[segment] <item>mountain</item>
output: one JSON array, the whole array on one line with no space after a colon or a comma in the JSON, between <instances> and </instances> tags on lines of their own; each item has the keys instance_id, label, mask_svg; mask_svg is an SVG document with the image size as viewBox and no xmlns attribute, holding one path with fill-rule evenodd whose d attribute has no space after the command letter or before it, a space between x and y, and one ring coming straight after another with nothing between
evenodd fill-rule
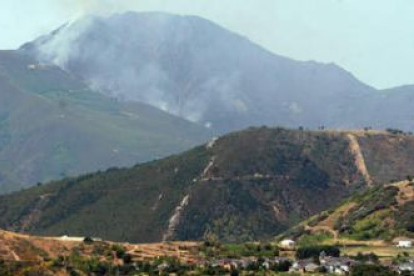
<instances>
[{"instance_id":1,"label":"mountain","mask_svg":"<svg viewBox=\"0 0 414 276\"><path fill-rule=\"evenodd\" d=\"M80 79L56 66L41 64L29 57L15 51L0 51L0 193L10 192L37 183L111 167L116 166L131 166L136 163L166 156L189 148L208 139L211 134L204 128L141 103L124 103L90 90Z\"/></svg>"},{"instance_id":2,"label":"mountain","mask_svg":"<svg viewBox=\"0 0 414 276\"><path fill-rule=\"evenodd\" d=\"M365 102L364 105L366 109L366 114L375 114L377 122L372 126L376 127L380 124L394 128L408 130L412 132L414 129L413 124L414 116L411 111L414 104L414 85L408 85L379 91L376 97L372 97L369 102ZM368 115L365 115L366 119L367 120Z\"/></svg>"},{"instance_id":3,"label":"mountain","mask_svg":"<svg viewBox=\"0 0 414 276\"><path fill-rule=\"evenodd\" d=\"M311 61L303 62L294 60L271 53L258 45L207 20L193 16L180 16L161 13L139 13L130 12L106 17L86 17L67 24L51 33L24 45L20 49L44 62L56 64L81 77L92 86L107 94L124 100L144 102L168 112L223 132L261 125L317 128L322 125L330 128L353 129L371 126L376 129L399 128L407 131L414 130L414 122L411 113L403 113L398 110L410 110L414 93L400 93L397 89L385 94L361 82L348 72L334 64L324 64Z\"/></svg>"},{"instance_id":4,"label":"mountain","mask_svg":"<svg viewBox=\"0 0 414 276\"><path fill-rule=\"evenodd\" d=\"M299 241L308 240L310 235L314 237L321 237L338 241L342 239L359 241L374 240L381 240L390 241L400 238L414 238L414 226L413 222L414 214L414 182L406 180L383 186L372 188L364 193L356 195L334 208L315 216L287 232L282 236L290 236L296 237Z\"/></svg>"},{"instance_id":5,"label":"mountain","mask_svg":"<svg viewBox=\"0 0 414 276\"><path fill-rule=\"evenodd\" d=\"M113 169L50 183L5 196L0 196L0 227L4 229L46 235L96 236L111 240L138 242L150 242L166 240L200 240L207 234L213 234L227 242L268 239L309 217L334 206L357 191L403 178L413 173L414 161L414 136L372 131L360 131L346 132L324 131L314 132L295 130L260 128L252 128L247 130L230 134L181 154L126 169Z\"/></svg>"}]
</instances>

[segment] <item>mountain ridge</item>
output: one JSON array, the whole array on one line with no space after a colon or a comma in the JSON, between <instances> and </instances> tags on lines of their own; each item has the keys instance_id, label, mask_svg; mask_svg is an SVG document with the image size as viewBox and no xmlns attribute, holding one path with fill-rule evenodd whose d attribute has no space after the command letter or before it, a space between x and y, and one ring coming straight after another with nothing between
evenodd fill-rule
<instances>
[{"instance_id":1,"label":"mountain ridge","mask_svg":"<svg viewBox=\"0 0 414 276\"><path fill-rule=\"evenodd\" d=\"M357 191L361 191L370 186L377 186L395 179L400 179L411 173L414 162L413 154L404 146L414 145L413 136L372 131L339 132L331 131L310 132L298 130L254 128L230 134L182 154L125 169L115 169L56 182L9 195L0 197L0 227L11 230L46 235L70 235L75 236L92 235L111 240L138 242L152 242L166 240L200 240L207 232L216 235L221 240L233 242L269 239L308 217L335 205ZM357 163L358 158L348 136L353 135L358 141L371 182Z\"/></svg>"}]
</instances>

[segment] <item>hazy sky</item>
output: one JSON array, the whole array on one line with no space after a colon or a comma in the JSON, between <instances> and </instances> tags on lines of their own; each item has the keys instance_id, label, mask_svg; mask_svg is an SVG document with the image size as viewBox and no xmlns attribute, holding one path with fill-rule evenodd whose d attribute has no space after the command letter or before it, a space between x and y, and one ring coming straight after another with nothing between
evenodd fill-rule
<instances>
[{"instance_id":1,"label":"hazy sky","mask_svg":"<svg viewBox=\"0 0 414 276\"><path fill-rule=\"evenodd\" d=\"M165 11L182 14L195 14L212 20L227 28L246 36L275 53L301 60L315 60L325 62L335 62L351 72L363 81L378 88L382 88L414 83L414 0L127 0L0 0L0 49L16 48L21 44L53 29L67 21L88 13L106 13L115 11L136 10Z\"/></svg>"}]
</instances>

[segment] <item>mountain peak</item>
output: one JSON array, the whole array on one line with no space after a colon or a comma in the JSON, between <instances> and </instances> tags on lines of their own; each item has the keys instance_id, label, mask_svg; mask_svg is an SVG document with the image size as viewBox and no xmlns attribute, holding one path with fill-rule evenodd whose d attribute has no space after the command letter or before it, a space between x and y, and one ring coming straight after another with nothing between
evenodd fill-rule
<instances>
[{"instance_id":1,"label":"mountain peak","mask_svg":"<svg viewBox=\"0 0 414 276\"><path fill-rule=\"evenodd\" d=\"M346 99L371 90L346 72L337 66L300 62L276 55L243 37L225 29L210 21L196 16L185 16L154 12L143 13L128 12L102 17L81 19L70 24L47 36L32 43L33 51L39 59L54 63L83 78L95 89L109 95L123 100L143 102L202 125L208 125L219 131L237 130L253 125L301 125L314 127L321 125L336 125L326 120L326 111L309 113L309 108L315 104L309 97L325 102L335 102L334 98ZM333 114L327 118L337 117ZM22 50L30 48L26 46Z\"/></svg>"},{"instance_id":2,"label":"mountain peak","mask_svg":"<svg viewBox=\"0 0 414 276\"><path fill-rule=\"evenodd\" d=\"M391 109L385 109L389 113L381 121L370 111L372 105L382 109L387 103L375 89L357 80L352 74L333 63L306 62L294 60L274 54L259 45L208 20L199 17L155 12L127 12L103 17L90 17L75 21L23 47L21 51L34 55L43 62L56 64L82 79L94 89L119 100L143 102L169 113L210 128L215 131L223 133L256 125L284 126L317 128L321 126L333 128L362 128L367 126L385 129L391 125L407 130L414 128L412 120L403 119L388 119L403 116ZM400 102L400 97L386 100Z\"/></svg>"}]
</instances>

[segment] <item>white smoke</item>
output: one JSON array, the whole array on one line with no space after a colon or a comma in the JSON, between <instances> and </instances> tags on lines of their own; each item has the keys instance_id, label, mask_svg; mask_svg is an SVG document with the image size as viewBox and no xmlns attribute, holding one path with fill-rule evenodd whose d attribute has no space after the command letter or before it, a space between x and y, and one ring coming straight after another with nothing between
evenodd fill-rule
<instances>
[{"instance_id":1,"label":"white smoke","mask_svg":"<svg viewBox=\"0 0 414 276\"><path fill-rule=\"evenodd\" d=\"M242 73L235 70L215 71L215 67L221 65L212 63L211 60L226 63L225 59L215 57L223 52L221 48L211 47L203 42L198 34L200 26L204 25L197 20L197 27L192 26L192 19L160 13L125 13L112 15L86 16L69 23L50 36L37 42L37 52L42 62L51 62L67 70L81 75L96 90L122 100L129 100L143 102L193 122L197 122L213 128L215 115L230 112L240 114L248 113L250 106L248 97L244 98L241 92ZM79 9L83 13L103 13L113 9L111 5L102 9L101 4L106 2L110 5L113 1L74 1L79 4ZM214 40L206 42L214 44Z\"/></svg>"},{"instance_id":2,"label":"white smoke","mask_svg":"<svg viewBox=\"0 0 414 276\"><path fill-rule=\"evenodd\" d=\"M117 12L122 12L128 10L130 10L138 5L140 1L138 0L132 1L134 0L59 0L63 8L67 9L71 9L77 18L82 17L88 15L106 15L111 14Z\"/></svg>"},{"instance_id":3,"label":"white smoke","mask_svg":"<svg viewBox=\"0 0 414 276\"><path fill-rule=\"evenodd\" d=\"M81 20L75 20L68 23L64 26L50 39L45 43L41 40L39 45L37 45L38 57L40 60L50 62L65 69L67 64L71 57L79 52L77 41L79 37L88 27L92 23L93 17L85 17Z\"/></svg>"}]
</instances>

